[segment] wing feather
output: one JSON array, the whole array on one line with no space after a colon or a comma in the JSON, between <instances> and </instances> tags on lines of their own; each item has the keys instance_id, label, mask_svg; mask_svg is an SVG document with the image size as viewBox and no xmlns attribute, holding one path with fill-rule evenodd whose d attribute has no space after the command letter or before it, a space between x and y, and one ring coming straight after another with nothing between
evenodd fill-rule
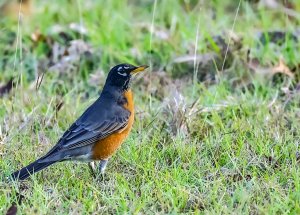
<instances>
[{"instance_id":1,"label":"wing feather","mask_svg":"<svg viewBox=\"0 0 300 215\"><path fill-rule=\"evenodd\" d=\"M45 158L51 154L56 153L62 150L73 149L86 146L94 143L97 141L102 139L115 132L117 132L123 129L127 126L129 118L131 113L127 110L121 106L120 106L115 103L111 103L98 99L88 108L76 122L72 124L68 130L66 131L58 142L44 157Z\"/></svg>"}]
</instances>

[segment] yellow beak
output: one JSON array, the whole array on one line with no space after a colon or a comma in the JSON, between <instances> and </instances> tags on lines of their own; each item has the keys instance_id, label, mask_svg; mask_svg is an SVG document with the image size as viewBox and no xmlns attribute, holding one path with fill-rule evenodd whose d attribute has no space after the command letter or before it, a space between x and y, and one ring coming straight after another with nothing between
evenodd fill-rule
<instances>
[{"instance_id":1,"label":"yellow beak","mask_svg":"<svg viewBox=\"0 0 300 215\"><path fill-rule=\"evenodd\" d=\"M134 74L135 74L143 71L149 67L150 66L144 65L142 66L138 66L138 67L129 73Z\"/></svg>"}]
</instances>

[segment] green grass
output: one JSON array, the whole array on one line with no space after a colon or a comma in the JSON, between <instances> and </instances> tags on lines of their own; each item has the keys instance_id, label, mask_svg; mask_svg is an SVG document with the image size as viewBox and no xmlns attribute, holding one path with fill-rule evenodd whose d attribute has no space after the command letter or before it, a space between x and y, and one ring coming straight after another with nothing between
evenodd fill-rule
<instances>
[{"instance_id":1,"label":"green grass","mask_svg":"<svg viewBox=\"0 0 300 215\"><path fill-rule=\"evenodd\" d=\"M177 214L182 213L195 214L300 214L300 181L299 160L300 112L298 91L294 88L298 84L300 56L299 43L287 37L283 46L274 45L268 38L266 44L259 44L258 33L277 30L295 32L300 23L298 18L288 18L284 13L242 0L236 22L233 27L238 1L183 1L166 0L154 2L149 0L105 1L36 1L34 14L19 24L19 36L22 42L17 42L18 22L3 16L0 21L0 82L4 84L12 77L19 83L10 93L0 97L0 213L4 214L17 198L17 191L24 195L23 203L16 205L20 214L103 214ZM109 68L121 62L152 65L149 74L140 75L133 85L136 107L136 120L131 134L118 152L110 159L104 180L93 179L86 164L67 162L56 164L23 182L9 182L5 179L15 170L24 166L46 153L75 119L94 101L102 87ZM49 52L54 47L44 41L34 42L29 37L37 29L45 36L52 39L62 46L69 46L59 35L51 30L57 25L62 26L63 32L73 40L83 38L92 48L91 57L82 57L74 70L64 71L49 70ZM245 62L248 49L252 58L258 58L262 67L271 68L282 58L295 75L293 81L281 74L270 77L250 71ZM214 52L220 56L198 71L213 77L212 81L192 79L195 71L193 61L177 64L173 62L176 57L187 55L194 56L195 48L198 55ZM242 48L233 49L235 44L231 40L227 69L221 72L224 56L213 38L221 34L228 44L228 31L232 29L242 39ZM178 111L173 113L167 108L176 87L183 97ZM69 29L68 24L82 22L88 31L88 35L81 35ZM186 105L185 122L181 126L172 119L182 117L183 105ZM46 73L39 89L35 89L37 74L42 72ZM293 0L294 10L300 11L299 1ZM285 94L281 88L288 87L294 94ZM175 136L171 131L173 127L179 131ZM56 106L63 101L62 107L58 112ZM94 73L97 77L96 82L90 79ZM152 22L156 31L151 34ZM42 60L46 62L46 66L41 65ZM167 35L166 39L157 34ZM189 108L196 102L194 109Z\"/></svg>"}]
</instances>

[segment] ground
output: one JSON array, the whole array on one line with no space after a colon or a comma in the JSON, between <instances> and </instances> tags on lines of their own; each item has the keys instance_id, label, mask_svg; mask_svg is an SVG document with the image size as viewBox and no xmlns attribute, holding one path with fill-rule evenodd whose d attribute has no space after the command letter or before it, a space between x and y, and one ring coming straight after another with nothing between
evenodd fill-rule
<instances>
[{"instance_id":1,"label":"ground","mask_svg":"<svg viewBox=\"0 0 300 215\"><path fill-rule=\"evenodd\" d=\"M6 10L2 0L0 27L0 147L0 214L17 210L21 214L117 214L180 214L300 214L300 151L299 146L300 124L299 90L300 54L300 1L274 1L245 1L148 0L72 1L36 1L29 5L10 5L11 11ZM22 182L11 182L8 178L12 172L28 164L47 152L76 118L98 97L110 67L123 62L139 65L150 64L149 71L136 77L132 86L135 93L136 119L132 133L116 154L110 159L104 178L93 177L86 163L67 162L56 164ZM19 16L18 11L23 8L24 12Z\"/></svg>"}]
</instances>

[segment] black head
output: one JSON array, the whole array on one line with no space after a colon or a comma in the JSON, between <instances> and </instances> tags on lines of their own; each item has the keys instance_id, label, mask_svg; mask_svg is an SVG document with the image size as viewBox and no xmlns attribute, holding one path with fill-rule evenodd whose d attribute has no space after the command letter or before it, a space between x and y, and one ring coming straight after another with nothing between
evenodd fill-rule
<instances>
[{"instance_id":1,"label":"black head","mask_svg":"<svg viewBox=\"0 0 300 215\"><path fill-rule=\"evenodd\" d=\"M148 66L135 66L128 64L120 64L115 66L110 70L110 71L107 77L106 84L104 85L107 85L115 87L120 88L120 90L126 90L129 88L132 75L145 70Z\"/></svg>"}]
</instances>

